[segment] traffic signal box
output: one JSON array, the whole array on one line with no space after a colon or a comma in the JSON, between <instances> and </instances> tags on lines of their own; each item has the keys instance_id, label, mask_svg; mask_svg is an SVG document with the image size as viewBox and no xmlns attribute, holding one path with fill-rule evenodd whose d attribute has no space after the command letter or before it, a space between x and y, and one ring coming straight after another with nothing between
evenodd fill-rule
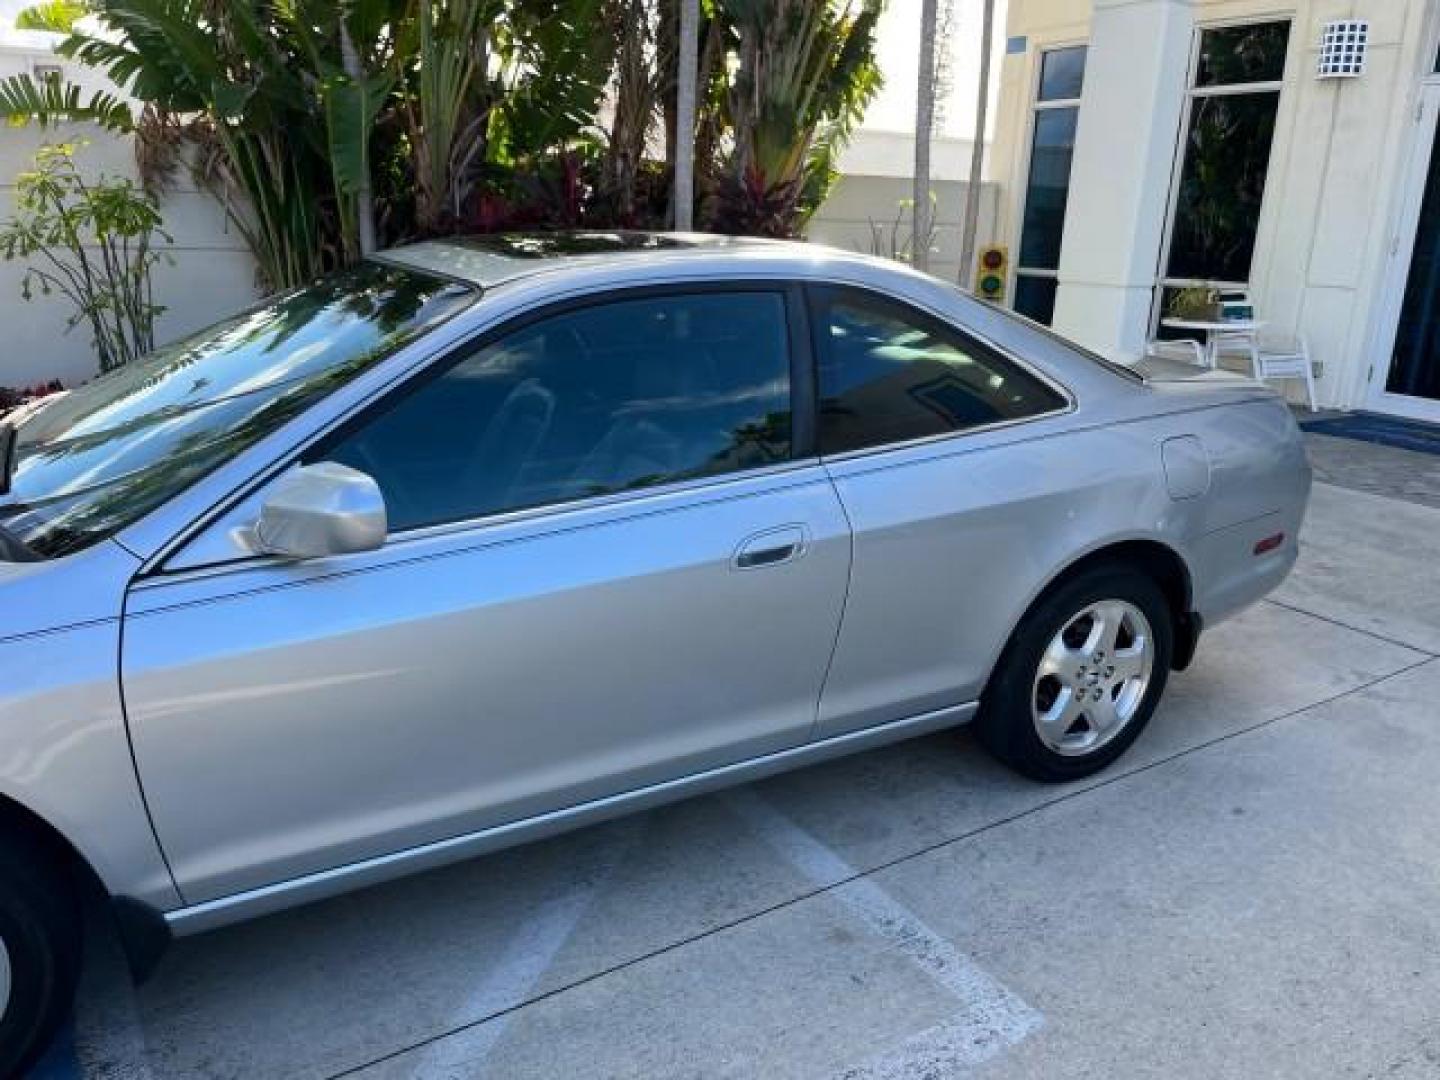
<instances>
[{"instance_id":1,"label":"traffic signal box","mask_svg":"<svg viewBox=\"0 0 1440 1080\"><path fill-rule=\"evenodd\" d=\"M975 278L975 294L982 299L996 303L1002 303L1005 299L1009 273L1007 248L1000 245L988 245L980 249L977 256L977 270Z\"/></svg>"}]
</instances>

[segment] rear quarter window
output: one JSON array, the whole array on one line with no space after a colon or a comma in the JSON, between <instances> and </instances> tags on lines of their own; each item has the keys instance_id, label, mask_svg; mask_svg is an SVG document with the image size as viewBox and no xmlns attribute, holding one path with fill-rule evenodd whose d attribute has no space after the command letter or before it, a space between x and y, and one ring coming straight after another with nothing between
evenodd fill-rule
<instances>
[{"instance_id":1,"label":"rear quarter window","mask_svg":"<svg viewBox=\"0 0 1440 1080\"><path fill-rule=\"evenodd\" d=\"M1064 409L1069 403L1059 391L1020 365L954 327L905 304L855 289L827 288L814 291L812 303L818 359L820 449L823 454L835 454L967 431L993 424L1040 416Z\"/></svg>"}]
</instances>

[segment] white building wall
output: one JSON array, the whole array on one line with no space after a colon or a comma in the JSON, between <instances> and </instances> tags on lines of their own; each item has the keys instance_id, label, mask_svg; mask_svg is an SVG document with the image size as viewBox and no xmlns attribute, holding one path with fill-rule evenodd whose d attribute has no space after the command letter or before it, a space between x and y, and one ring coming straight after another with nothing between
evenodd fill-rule
<instances>
[{"instance_id":1,"label":"white building wall","mask_svg":"<svg viewBox=\"0 0 1440 1080\"><path fill-rule=\"evenodd\" d=\"M199 191L183 169L162 204L165 227L175 239L169 251L174 261L155 268L157 302L169 307L157 325L157 341L173 340L236 312L256 298L254 264L244 243L227 220L222 206L207 193ZM39 296L27 303L20 296L25 263L0 261L0 321L4 326L4 342L0 349L0 386L23 386L58 378L69 387L96 375L97 358L84 324L65 332L69 306L60 296ZM0 219L9 219L14 213L16 175L31 167L34 153L43 143L89 141L75 156L86 176L137 176L131 142L88 125L67 125L57 130L0 127ZM49 36L8 31L0 39L0 77L59 62L49 49ZM66 79L95 78L74 65L66 65Z\"/></svg>"},{"instance_id":2,"label":"white building wall","mask_svg":"<svg viewBox=\"0 0 1440 1080\"><path fill-rule=\"evenodd\" d=\"M901 205L912 198L912 182L909 177L847 173L839 178L828 197L812 219L806 233L810 241L851 251L888 256L891 235L897 230L902 243L910 236L910 212ZM958 282L961 224L968 185L954 180L936 180L931 184L935 200L935 238L928 272L950 282ZM977 227L977 246L994 242L1000 195L998 185L982 185L980 216ZM877 248L874 238L878 229L880 244Z\"/></svg>"},{"instance_id":3,"label":"white building wall","mask_svg":"<svg viewBox=\"0 0 1440 1080\"><path fill-rule=\"evenodd\" d=\"M1421 0L1012 0L1007 35L1025 50L1007 55L1001 82L1001 118L996 135L994 173L1004 186L998 229L1011 244L1017 243L1030 136L1031 108L1042 48L1093 41L1079 126L1056 325L1119 358L1131 355L1148 330L1149 305L1133 300L1159 276L1159 233L1164 223L1189 72L1189 39L1196 26L1254 18L1291 18L1291 44L1252 272L1252 288L1260 315L1277 336L1305 333L1324 368L1320 394L1326 404L1351 407L1365 403L1367 374L1390 343L1378 300L1393 280L1390 266L1401 197L1401 168L1415 131L1420 80L1433 63L1440 8ZM1372 26L1368 71L1360 79L1319 81L1314 77L1322 23L1336 18L1366 18Z\"/></svg>"}]
</instances>

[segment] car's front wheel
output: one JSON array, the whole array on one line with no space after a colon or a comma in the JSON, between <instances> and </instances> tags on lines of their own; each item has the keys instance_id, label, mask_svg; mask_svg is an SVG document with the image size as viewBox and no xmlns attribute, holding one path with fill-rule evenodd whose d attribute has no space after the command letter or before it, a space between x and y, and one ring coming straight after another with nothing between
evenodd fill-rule
<instances>
[{"instance_id":1,"label":"car's front wheel","mask_svg":"<svg viewBox=\"0 0 1440 1080\"><path fill-rule=\"evenodd\" d=\"M1102 566L1083 572L1061 584L1032 608L1014 634L983 697L978 725L982 740L997 757L1026 776L1051 782L1080 779L1104 768L1118 758L1143 731L1163 693L1170 668L1174 644L1173 618L1166 597L1151 577L1116 566Z\"/></svg>"},{"instance_id":2,"label":"car's front wheel","mask_svg":"<svg viewBox=\"0 0 1440 1080\"><path fill-rule=\"evenodd\" d=\"M19 1077L43 1053L71 1005L79 966L80 936L78 905L65 873L40 846L0 836L0 1077Z\"/></svg>"}]
</instances>

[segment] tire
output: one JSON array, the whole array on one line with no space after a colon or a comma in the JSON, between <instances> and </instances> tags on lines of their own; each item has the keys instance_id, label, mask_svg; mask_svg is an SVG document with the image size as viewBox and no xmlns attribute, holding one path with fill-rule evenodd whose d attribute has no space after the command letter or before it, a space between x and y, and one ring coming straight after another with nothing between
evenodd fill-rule
<instances>
[{"instance_id":1,"label":"tire","mask_svg":"<svg viewBox=\"0 0 1440 1080\"><path fill-rule=\"evenodd\" d=\"M977 724L981 740L995 757L1026 777L1045 782L1065 782L1093 775L1118 759L1144 730L1163 694L1171 666L1175 640L1174 618L1164 592L1150 576L1114 565L1091 568L1056 586L1029 610L1013 634L982 697ZM1106 636L1111 627L1118 627L1113 638Z\"/></svg>"},{"instance_id":2,"label":"tire","mask_svg":"<svg viewBox=\"0 0 1440 1080\"><path fill-rule=\"evenodd\" d=\"M0 1078L20 1077L44 1053L71 1007L79 969L81 945L81 926L78 901L67 872L36 845L0 836Z\"/></svg>"}]
</instances>

